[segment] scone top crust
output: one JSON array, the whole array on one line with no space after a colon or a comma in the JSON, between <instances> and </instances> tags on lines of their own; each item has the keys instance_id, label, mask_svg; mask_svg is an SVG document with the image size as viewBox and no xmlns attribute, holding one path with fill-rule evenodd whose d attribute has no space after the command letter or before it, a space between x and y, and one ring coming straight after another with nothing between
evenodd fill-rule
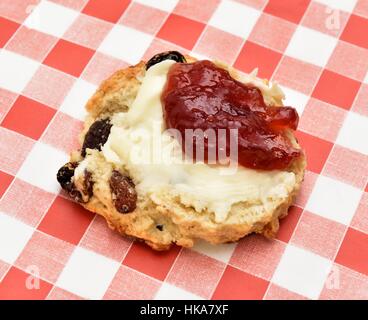
<instances>
[{"instance_id":1,"label":"scone top crust","mask_svg":"<svg viewBox=\"0 0 368 320\"><path fill-rule=\"evenodd\" d=\"M124 133L119 126L119 118L125 118L124 114L132 108L146 76L146 62L140 62L139 64L117 72L104 82L87 104L87 109L89 113L81 139L82 150L73 153L70 161L75 167L69 170L73 173L71 182L66 190L80 195L74 198L88 209L104 216L110 227L117 229L120 233L130 235L144 240L155 249L166 249L173 243L184 246L192 246L194 239L201 238L214 243L219 243L237 240L250 232L259 232L271 237L278 230L278 218L287 214L287 210L302 181L305 165L304 156L298 157L285 172L293 178L280 197L271 197L264 202L257 199L233 202L225 219L217 219L213 211L208 208L194 205L191 201L167 188L146 192L146 185L142 183L140 168L113 161L104 152L113 139L109 130ZM229 71L233 78L245 83L251 83L261 90L267 105L282 105L283 92L275 85L270 86L267 82L257 78L253 75L240 75L233 69L216 61L217 65ZM97 143L93 142L93 127L97 128L96 136L104 137ZM293 145L299 147L290 130L288 134ZM127 205L117 203L122 196L129 200ZM190 57L185 57L187 62L196 61ZM136 199L136 206L132 205L132 200Z\"/></svg>"}]
</instances>

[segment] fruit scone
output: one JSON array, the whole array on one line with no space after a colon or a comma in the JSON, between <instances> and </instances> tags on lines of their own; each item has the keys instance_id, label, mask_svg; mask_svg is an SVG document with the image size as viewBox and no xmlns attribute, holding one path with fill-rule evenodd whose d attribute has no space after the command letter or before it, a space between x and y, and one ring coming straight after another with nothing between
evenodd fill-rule
<instances>
[{"instance_id":1,"label":"fruit scone","mask_svg":"<svg viewBox=\"0 0 368 320\"><path fill-rule=\"evenodd\" d=\"M156 250L164 250L175 244L186 247L192 247L196 239L203 239L214 244L236 241L253 231L273 238L279 227L279 219L287 215L288 209L296 195L303 179L306 164L305 155L293 135L298 123L298 114L294 108L283 106L283 93L277 85L257 78L255 73L241 75L232 68L220 62L199 61L174 51L157 54L147 62L143 61L134 66L118 71L105 81L87 103L88 116L81 137L81 150L72 152L70 161L57 172L57 179L69 196L87 209L103 216L110 227L125 235L141 239Z\"/></svg>"}]
</instances>

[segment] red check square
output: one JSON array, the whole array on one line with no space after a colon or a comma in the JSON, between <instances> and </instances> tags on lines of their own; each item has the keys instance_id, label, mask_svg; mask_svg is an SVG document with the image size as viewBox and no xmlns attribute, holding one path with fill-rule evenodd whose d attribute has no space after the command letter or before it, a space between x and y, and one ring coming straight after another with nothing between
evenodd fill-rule
<instances>
[{"instance_id":1,"label":"red check square","mask_svg":"<svg viewBox=\"0 0 368 320\"><path fill-rule=\"evenodd\" d=\"M368 103L368 84L363 83L354 102L353 106L351 110L355 112L368 117L368 107L367 109Z\"/></svg>"},{"instance_id":2,"label":"red check square","mask_svg":"<svg viewBox=\"0 0 368 320\"><path fill-rule=\"evenodd\" d=\"M132 3L127 10L118 23L150 34L154 34L158 31L165 20L168 14L168 13L158 9L138 3ZM146 22L149 21L149 23Z\"/></svg>"},{"instance_id":3,"label":"red check square","mask_svg":"<svg viewBox=\"0 0 368 320\"><path fill-rule=\"evenodd\" d=\"M280 220L280 225L279 230L276 236L277 239L285 242L288 243L299 221L303 211L303 209L297 206L293 206L289 208L289 210L288 215L284 218Z\"/></svg>"},{"instance_id":4,"label":"red check square","mask_svg":"<svg viewBox=\"0 0 368 320\"><path fill-rule=\"evenodd\" d=\"M19 26L19 24L4 18L0 16L0 31L1 29L0 36L0 48L4 47L5 45L12 36Z\"/></svg>"},{"instance_id":5,"label":"red check square","mask_svg":"<svg viewBox=\"0 0 368 320\"><path fill-rule=\"evenodd\" d=\"M365 0L357 0L357 3L355 7L353 12L357 14L358 14L363 17L368 18L368 2Z\"/></svg>"},{"instance_id":6,"label":"red check square","mask_svg":"<svg viewBox=\"0 0 368 320\"><path fill-rule=\"evenodd\" d=\"M278 265L285 250L286 245L283 242L275 240L270 240L258 235L254 234L241 240L236 247L230 260L229 264L240 269L245 272L260 277L267 280L271 279Z\"/></svg>"},{"instance_id":7,"label":"red check square","mask_svg":"<svg viewBox=\"0 0 368 320\"><path fill-rule=\"evenodd\" d=\"M266 14L262 14L259 18L250 35L249 38L250 41L255 42L266 47L283 52L285 51L289 43L292 36L296 29L296 25L285 20L271 15Z\"/></svg>"},{"instance_id":8,"label":"red check square","mask_svg":"<svg viewBox=\"0 0 368 320\"><path fill-rule=\"evenodd\" d=\"M296 131L296 136L301 146L305 150L307 157L307 170L309 170L319 174L322 170L323 167L329 155L333 145L333 143L327 141L300 131Z\"/></svg>"},{"instance_id":9,"label":"red check square","mask_svg":"<svg viewBox=\"0 0 368 320\"><path fill-rule=\"evenodd\" d=\"M113 26L112 24L102 20L86 15L79 15L77 18L63 36L63 38L74 43L80 44L80 45L94 49L97 49L103 40L107 35Z\"/></svg>"},{"instance_id":10,"label":"red check square","mask_svg":"<svg viewBox=\"0 0 368 320\"><path fill-rule=\"evenodd\" d=\"M95 51L91 49L60 39L53 49L51 51L46 58L43 63L50 66L72 75L78 78L92 57Z\"/></svg>"},{"instance_id":11,"label":"red check square","mask_svg":"<svg viewBox=\"0 0 368 320\"><path fill-rule=\"evenodd\" d=\"M337 263L341 264L366 275L368 275L368 235L355 229L349 228L346 234L339 251L335 260Z\"/></svg>"},{"instance_id":12,"label":"red check square","mask_svg":"<svg viewBox=\"0 0 368 320\"><path fill-rule=\"evenodd\" d=\"M368 214L367 216L368 208L368 184L367 187L361 198L359 205L356 211L352 221L351 226L364 232L368 234Z\"/></svg>"},{"instance_id":13,"label":"red check square","mask_svg":"<svg viewBox=\"0 0 368 320\"><path fill-rule=\"evenodd\" d=\"M123 262L123 264L143 273L150 276L160 280L164 280L171 267L180 251L180 247L172 247L169 251L159 252L153 250L145 244L137 242L134 242L131 247Z\"/></svg>"},{"instance_id":14,"label":"red check square","mask_svg":"<svg viewBox=\"0 0 368 320\"><path fill-rule=\"evenodd\" d=\"M85 80L99 86L102 81L106 79L117 70L124 68L128 66L125 62L110 56L104 54L97 51L84 71L81 77Z\"/></svg>"},{"instance_id":15,"label":"red check square","mask_svg":"<svg viewBox=\"0 0 368 320\"><path fill-rule=\"evenodd\" d=\"M335 142L339 132L347 115L347 111L333 105L329 104L317 99L311 98L306 105L302 115L300 119L299 126L299 130L306 132L323 139L333 142Z\"/></svg>"},{"instance_id":16,"label":"red check square","mask_svg":"<svg viewBox=\"0 0 368 320\"><path fill-rule=\"evenodd\" d=\"M55 286L54 286L52 290L50 292L47 297L47 300L68 300L66 301L75 300L85 300L85 299L68 291Z\"/></svg>"},{"instance_id":17,"label":"red check square","mask_svg":"<svg viewBox=\"0 0 368 320\"><path fill-rule=\"evenodd\" d=\"M341 39L345 41L349 42L362 47L368 49L368 19L352 14L349 19L345 28L341 36Z\"/></svg>"},{"instance_id":18,"label":"red check square","mask_svg":"<svg viewBox=\"0 0 368 320\"><path fill-rule=\"evenodd\" d=\"M2 16L17 22L22 23L27 17L31 13L29 9L30 8L32 8L39 3L40 0L1 0L0 11L0 16Z\"/></svg>"},{"instance_id":19,"label":"red check square","mask_svg":"<svg viewBox=\"0 0 368 320\"><path fill-rule=\"evenodd\" d=\"M205 56L215 58L227 63L232 64L236 58L239 51L243 43L243 39L239 37L211 26L207 26L200 39L197 43L195 48L195 52Z\"/></svg>"},{"instance_id":20,"label":"red check square","mask_svg":"<svg viewBox=\"0 0 368 320\"><path fill-rule=\"evenodd\" d=\"M334 258L346 230L346 226L337 222L325 218L306 211L305 211L302 216L290 242L294 245L330 259Z\"/></svg>"},{"instance_id":21,"label":"red check square","mask_svg":"<svg viewBox=\"0 0 368 320\"><path fill-rule=\"evenodd\" d=\"M328 276L324 287L319 297L320 300L329 300L333 301L346 300L368 300L368 277L362 274L338 264L333 264L332 270ZM339 281L334 281L334 279L338 280ZM335 286L333 286L334 282L335 282Z\"/></svg>"},{"instance_id":22,"label":"red check square","mask_svg":"<svg viewBox=\"0 0 368 320\"><path fill-rule=\"evenodd\" d=\"M212 297L213 300L231 299L238 300L253 300L262 299L265 293L268 286L269 282L254 276L228 265Z\"/></svg>"},{"instance_id":23,"label":"red check square","mask_svg":"<svg viewBox=\"0 0 368 320\"><path fill-rule=\"evenodd\" d=\"M82 12L89 15L114 23L118 21L130 3L130 0L103 0L105 1L97 0L90 0L83 10Z\"/></svg>"},{"instance_id":24,"label":"red check square","mask_svg":"<svg viewBox=\"0 0 368 320\"><path fill-rule=\"evenodd\" d=\"M16 178L9 188L7 192L0 201L0 211L5 212L9 215L22 222L33 227L37 226L52 203L55 197L54 195L28 183ZM22 198L22 202L18 200Z\"/></svg>"},{"instance_id":25,"label":"red check square","mask_svg":"<svg viewBox=\"0 0 368 320\"><path fill-rule=\"evenodd\" d=\"M360 189L364 189L365 185L368 180L368 156L358 152L343 147L338 145L335 145L324 168L324 175L330 177L334 178L341 181L354 186Z\"/></svg>"},{"instance_id":26,"label":"red check square","mask_svg":"<svg viewBox=\"0 0 368 320\"><path fill-rule=\"evenodd\" d=\"M20 134L10 130L8 130L0 126L0 155L1 153L0 162L0 169L13 175L15 175L28 155L32 148L34 144L33 140ZM11 153L8 151L11 150Z\"/></svg>"},{"instance_id":27,"label":"red check square","mask_svg":"<svg viewBox=\"0 0 368 320\"><path fill-rule=\"evenodd\" d=\"M160 286L160 282L139 272L122 265L116 274L104 296L103 299L108 300L127 300L131 299L138 300L148 300L154 298Z\"/></svg>"},{"instance_id":28,"label":"red check square","mask_svg":"<svg viewBox=\"0 0 368 320\"><path fill-rule=\"evenodd\" d=\"M307 300L307 298L292 291L290 291L273 283L271 283L264 298L264 300Z\"/></svg>"},{"instance_id":29,"label":"red check square","mask_svg":"<svg viewBox=\"0 0 368 320\"><path fill-rule=\"evenodd\" d=\"M339 41L332 54L327 64L327 69L360 81L364 81L363 80L368 70L368 50L351 44L343 41Z\"/></svg>"},{"instance_id":30,"label":"red check square","mask_svg":"<svg viewBox=\"0 0 368 320\"><path fill-rule=\"evenodd\" d=\"M294 204L300 207L304 208L306 205L313 190L315 184L318 177L318 174L316 174L310 171L306 170L303 182L299 193L294 202Z\"/></svg>"},{"instance_id":31,"label":"red check square","mask_svg":"<svg viewBox=\"0 0 368 320\"><path fill-rule=\"evenodd\" d=\"M246 5L257 9L260 10L263 8L268 1L269 0L235 0L238 2L242 3Z\"/></svg>"},{"instance_id":32,"label":"red check square","mask_svg":"<svg viewBox=\"0 0 368 320\"><path fill-rule=\"evenodd\" d=\"M303 18L302 25L304 26L335 37L339 37L347 22L349 17L349 13L341 10L335 10L331 11L331 8L327 5L318 2L312 1L309 6ZM336 23L336 25L328 26L329 18L332 19L332 23ZM338 19L334 17L336 17L336 12L338 15Z\"/></svg>"},{"instance_id":33,"label":"red check square","mask_svg":"<svg viewBox=\"0 0 368 320\"><path fill-rule=\"evenodd\" d=\"M42 61L46 56L50 49L54 46L57 41L57 38L51 35L46 34L42 32L22 26L16 33L6 46L6 49L17 53L33 59L38 61Z\"/></svg>"},{"instance_id":34,"label":"red check square","mask_svg":"<svg viewBox=\"0 0 368 320\"><path fill-rule=\"evenodd\" d=\"M12 267L8 272L0 283L0 300L40 300L45 299L52 288L51 284L25 272L18 269L19 268ZM27 282L35 286L36 287L30 288L26 287ZM32 277L33 281L29 281L30 277Z\"/></svg>"},{"instance_id":35,"label":"red check square","mask_svg":"<svg viewBox=\"0 0 368 320\"><path fill-rule=\"evenodd\" d=\"M82 122L71 117L66 114L59 112L54 118L50 124L42 138L42 141L59 149L67 153L71 150L79 149L80 145L78 137L80 131L81 132L83 128L83 124Z\"/></svg>"},{"instance_id":36,"label":"red check square","mask_svg":"<svg viewBox=\"0 0 368 320\"><path fill-rule=\"evenodd\" d=\"M31 98L49 106L57 110L62 103L75 82L75 78L70 75L50 67L41 64L36 72L23 91L23 94L30 98Z\"/></svg>"},{"instance_id":37,"label":"red check square","mask_svg":"<svg viewBox=\"0 0 368 320\"><path fill-rule=\"evenodd\" d=\"M175 14L171 14L162 27L158 33L156 37L172 42L185 48L191 50L194 46L202 32L205 26L204 24L181 16Z\"/></svg>"},{"instance_id":38,"label":"red check square","mask_svg":"<svg viewBox=\"0 0 368 320\"><path fill-rule=\"evenodd\" d=\"M251 72L254 68L259 68L258 77L270 79L272 75L278 64L282 56L281 54L269 49L249 41L247 41L244 45L234 65L236 69L237 68L247 73Z\"/></svg>"},{"instance_id":39,"label":"red check square","mask_svg":"<svg viewBox=\"0 0 368 320\"><path fill-rule=\"evenodd\" d=\"M38 227L39 230L58 238L71 243L77 245L90 224L94 216L92 213L86 210L79 205L71 201L58 196L53 203Z\"/></svg>"},{"instance_id":40,"label":"red check square","mask_svg":"<svg viewBox=\"0 0 368 320\"><path fill-rule=\"evenodd\" d=\"M55 113L55 110L47 106L23 96L19 96L18 98L4 119L1 125L6 128L20 133L33 139L38 140L51 120Z\"/></svg>"},{"instance_id":41,"label":"red check square","mask_svg":"<svg viewBox=\"0 0 368 320\"><path fill-rule=\"evenodd\" d=\"M87 231L84 235L81 241L80 246L100 254L101 255L120 262L128 251L132 243L132 240L122 236L117 232L108 228L106 222L104 218L100 216L96 216L96 217L92 222Z\"/></svg>"},{"instance_id":42,"label":"red check square","mask_svg":"<svg viewBox=\"0 0 368 320\"><path fill-rule=\"evenodd\" d=\"M290 21L295 23L299 23L303 16L311 0L270 0L264 10L264 12L271 14Z\"/></svg>"},{"instance_id":43,"label":"red check square","mask_svg":"<svg viewBox=\"0 0 368 320\"><path fill-rule=\"evenodd\" d=\"M294 90L299 91L307 95L310 95L322 71L320 67L286 56L284 56L279 65L273 77L273 80Z\"/></svg>"},{"instance_id":44,"label":"red check square","mask_svg":"<svg viewBox=\"0 0 368 320\"><path fill-rule=\"evenodd\" d=\"M48 0L55 3L60 4L66 7L79 11L85 6L88 1L89 0ZM54 290L52 291L55 291L55 287Z\"/></svg>"},{"instance_id":45,"label":"red check square","mask_svg":"<svg viewBox=\"0 0 368 320\"><path fill-rule=\"evenodd\" d=\"M0 199L7 189L13 180L14 177L13 176L1 171L0 172Z\"/></svg>"},{"instance_id":46,"label":"red check square","mask_svg":"<svg viewBox=\"0 0 368 320\"><path fill-rule=\"evenodd\" d=\"M16 261L14 265L25 271L30 266L37 266L40 277L52 283L55 283L70 257L75 247L69 243L37 231L36 230Z\"/></svg>"},{"instance_id":47,"label":"red check square","mask_svg":"<svg viewBox=\"0 0 368 320\"><path fill-rule=\"evenodd\" d=\"M12 106L16 99L18 95L10 91L0 88L0 123Z\"/></svg>"},{"instance_id":48,"label":"red check square","mask_svg":"<svg viewBox=\"0 0 368 320\"><path fill-rule=\"evenodd\" d=\"M206 0L205 5L200 1L186 0L179 0L173 12L179 15L191 18L202 22L206 22L210 19L220 2L220 0Z\"/></svg>"},{"instance_id":49,"label":"red check square","mask_svg":"<svg viewBox=\"0 0 368 320\"><path fill-rule=\"evenodd\" d=\"M210 257L191 250L183 249L172 268L168 276L166 281L171 284L205 299L209 299L214 291L224 271L226 265L224 263Z\"/></svg>"},{"instance_id":50,"label":"red check square","mask_svg":"<svg viewBox=\"0 0 368 320\"><path fill-rule=\"evenodd\" d=\"M312 96L326 102L333 104L349 111L357 94L360 87L361 83L331 71L325 69L322 74L312 94Z\"/></svg>"},{"instance_id":51,"label":"red check square","mask_svg":"<svg viewBox=\"0 0 368 320\"><path fill-rule=\"evenodd\" d=\"M10 265L2 261L0 261L0 282L2 279L3 278L10 267Z\"/></svg>"}]
</instances>

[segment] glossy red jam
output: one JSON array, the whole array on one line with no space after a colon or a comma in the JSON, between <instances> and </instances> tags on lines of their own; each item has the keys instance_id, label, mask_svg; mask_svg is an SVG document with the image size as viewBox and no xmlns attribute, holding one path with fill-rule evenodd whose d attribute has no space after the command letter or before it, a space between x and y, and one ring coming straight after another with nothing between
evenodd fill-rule
<instances>
[{"instance_id":1,"label":"glossy red jam","mask_svg":"<svg viewBox=\"0 0 368 320\"><path fill-rule=\"evenodd\" d=\"M181 136L185 137L185 129L199 129L203 130L212 129L224 129L228 132L232 129L238 129L238 163L244 167L267 170L284 169L288 167L293 159L299 156L301 151L293 147L285 134L286 129L296 130L298 122L298 115L295 109L291 107L268 107L265 103L261 91L254 86L242 84L231 77L229 73L209 61L199 61L194 63L177 63L172 66L168 74L167 83L162 95L164 117L167 128L180 130ZM208 140L203 139L205 154L210 146ZM226 156L230 155L229 142L226 147ZM181 144L185 153L184 143ZM194 146L197 138L193 139Z\"/></svg>"}]
</instances>

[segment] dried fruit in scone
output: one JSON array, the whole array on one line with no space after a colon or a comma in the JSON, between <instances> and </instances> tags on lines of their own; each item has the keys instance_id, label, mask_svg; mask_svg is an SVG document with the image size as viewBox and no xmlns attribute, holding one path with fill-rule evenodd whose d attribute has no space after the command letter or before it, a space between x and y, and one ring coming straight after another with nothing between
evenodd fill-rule
<instances>
[{"instance_id":1,"label":"dried fruit in scone","mask_svg":"<svg viewBox=\"0 0 368 320\"><path fill-rule=\"evenodd\" d=\"M294 108L282 106L283 94L277 85L258 78L254 74L240 75L233 69L219 62L199 61L173 51L157 55L146 62L118 71L103 83L87 104L88 116L81 137L81 150L72 153L70 161L59 170L57 178L63 188L72 198L86 208L103 216L110 227L123 234L142 239L153 248L159 250L167 249L173 244L191 247L198 238L215 244L236 241L253 231L272 238L278 230L280 218L286 215L303 179L306 163L304 154L293 135L298 123L298 116Z\"/></svg>"}]
</instances>

